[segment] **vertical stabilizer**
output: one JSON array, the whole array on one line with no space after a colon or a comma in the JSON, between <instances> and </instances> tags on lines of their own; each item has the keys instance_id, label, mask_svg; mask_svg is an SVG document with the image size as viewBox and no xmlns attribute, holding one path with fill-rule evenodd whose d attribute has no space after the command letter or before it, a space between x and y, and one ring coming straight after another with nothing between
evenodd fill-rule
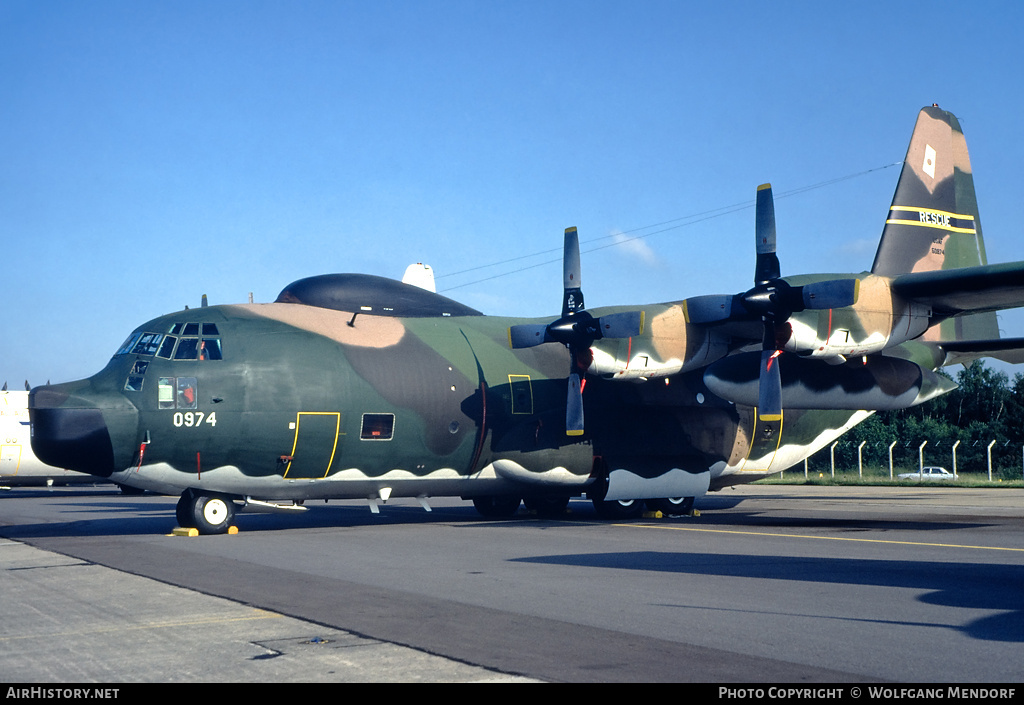
<instances>
[{"instance_id":1,"label":"vertical stabilizer","mask_svg":"<svg viewBox=\"0 0 1024 705\"><path fill-rule=\"evenodd\" d=\"M934 106L923 108L919 113L871 273L887 276L916 272L943 270L987 264L969 154L959 122L953 114ZM924 338L937 340L992 339L999 337L995 313L989 312L948 320L941 324L941 330L931 330Z\"/></svg>"}]
</instances>

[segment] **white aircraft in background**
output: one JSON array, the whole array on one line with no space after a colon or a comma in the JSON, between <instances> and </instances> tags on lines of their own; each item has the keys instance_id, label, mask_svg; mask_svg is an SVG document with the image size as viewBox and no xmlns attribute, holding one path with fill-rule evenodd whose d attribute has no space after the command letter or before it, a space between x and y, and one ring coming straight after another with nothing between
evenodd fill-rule
<instances>
[{"instance_id":1,"label":"white aircraft in background","mask_svg":"<svg viewBox=\"0 0 1024 705\"><path fill-rule=\"evenodd\" d=\"M30 446L30 425L28 409L28 391L8 391L5 384L0 393L0 487L5 489L14 486L49 486L73 483L96 482L106 482L103 478L74 471L48 466L37 459Z\"/></svg>"}]
</instances>

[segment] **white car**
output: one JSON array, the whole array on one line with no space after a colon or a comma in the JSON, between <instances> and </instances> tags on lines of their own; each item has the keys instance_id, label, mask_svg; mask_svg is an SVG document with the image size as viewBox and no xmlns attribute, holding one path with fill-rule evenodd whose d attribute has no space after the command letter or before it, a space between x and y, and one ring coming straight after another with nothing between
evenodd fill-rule
<instances>
[{"instance_id":1,"label":"white car","mask_svg":"<svg viewBox=\"0 0 1024 705\"><path fill-rule=\"evenodd\" d=\"M956 476L942 467L934 466L927 466L922 468L920 472L903 473L898 475L898 479L905 480L954 480Z\"/></svg>"}]
</instances>

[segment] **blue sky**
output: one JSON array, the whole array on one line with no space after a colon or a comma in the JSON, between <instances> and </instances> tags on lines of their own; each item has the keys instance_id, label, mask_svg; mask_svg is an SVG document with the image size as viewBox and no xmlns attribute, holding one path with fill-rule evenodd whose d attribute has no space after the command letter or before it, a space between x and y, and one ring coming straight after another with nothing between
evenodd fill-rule
<instances>
[{"instance_id":1,"label":"blue sky","mask_svg":"<svg viewBox=\"0 0 1024 705\"><path fill-rule=\"evenodd\" d=\"M14 387L79 378L99 371L129 332L145 320L201 302L271 301L291 281L318 273L356 271L400 278L407 264L423 260L436 270L439 291L490 314L555 315L560 305L560 249L564 228L577 225L583 245L583 283L588 306L657 302L747 289L753 274L753 198L758 183L774 183L782 274L869 269L903 158L919 107L935 102L959 115L971 153L989 261L1024 260L1019 210L1024 142L1021 137L1024 4L1017 2L927 3L502 1L80 2L0 0L0 238L6 297L0 333L0 376ZM1024 315L1002 314L1003 335L1024 335ZM642 240L610 247L625 232ZM786 198L784 193L839 180Z\"/></svg>"}]
</instances>

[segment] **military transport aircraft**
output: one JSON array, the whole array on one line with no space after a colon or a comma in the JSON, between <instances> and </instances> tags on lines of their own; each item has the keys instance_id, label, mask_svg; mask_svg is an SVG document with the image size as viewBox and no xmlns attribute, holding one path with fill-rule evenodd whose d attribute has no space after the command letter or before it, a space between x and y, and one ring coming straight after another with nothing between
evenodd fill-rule
<instances>
[{"instance_id":1,"label":"military transport aircraft","mask_svg":"<svg viewBox=\"0 0 1024 705\"><path fill-rule=\"evenodd\" d=\"M574 227L565 232L563 309L555 320L493 318L424 288L360 273L313 276L288 285L273 303L210 306L159 316L134 330L103 370L88 379L31 390L32 447L42 461L180 497L177 520L204 533L224 532L238 508L296 506L311 499L367 499L372 509L390 497L450 496L469 498L484 516L510 516L521 504L557 512L574 496L587 495L603 516L626 516L649 504L680 513L707 491L783 471L831 442L875 410L911 407L951 390L953 383L934 371L944 364L1020 352L1024 340L999 340L994 310L1024 305L1024 262L987 266L968 153L959 123L953 115L933 106L920 112L871 272L781 277L770 186L758 188L753 287L748 291L652 305L585 309L581 287L578 237Z\"/></svg>"}]
</instances>

